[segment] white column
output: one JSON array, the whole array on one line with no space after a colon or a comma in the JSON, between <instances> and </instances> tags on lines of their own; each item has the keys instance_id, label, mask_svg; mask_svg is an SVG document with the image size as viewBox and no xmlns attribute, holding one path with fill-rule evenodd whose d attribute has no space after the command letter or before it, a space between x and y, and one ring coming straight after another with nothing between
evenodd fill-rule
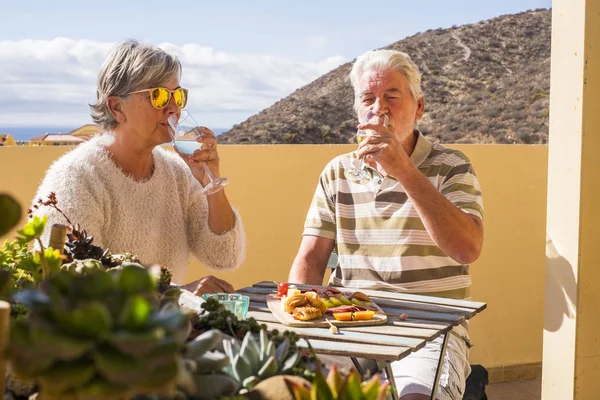
<instances>
[{"instance_id":1,"label":"white column","mask_svg":"<svg viewBox=\"0 0 600 400\"><path fill-rule=\"evenodd\" d=\"M547 247L542 399L546 400L589 399L600 399L600 0L554 0L553 4L550 106L550 128L548 172Z\"/></svg>"}]
</instances>

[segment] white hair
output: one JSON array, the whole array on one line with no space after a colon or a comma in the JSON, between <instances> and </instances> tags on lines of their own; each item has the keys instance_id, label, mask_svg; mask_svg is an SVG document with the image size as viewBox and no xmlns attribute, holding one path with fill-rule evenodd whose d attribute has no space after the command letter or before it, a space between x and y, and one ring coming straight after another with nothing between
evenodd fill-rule
<instances>
[{"instance_id":1,"label":"white hair","mask_svg":"<svg viewBox=\"0 0 600 400\"><path fill-rule=\"evenodd\" d=\"M406 77L408 88L415 101L417 101L422 97L421 84L421 74L417 65L415 64L407 53L394 50L377 50L373 51L368 51L357 58L349 75L355 94L355 109L360 102L360 80L365 71L370 70L376 70L380 71L391 70L402 72Z\"/></svg>"},{"instance_id":2,"label":"white hair","mask_svg":"<svg viewBox=\"0 0 600 400\"><path fill-rule=\"evenodd\" d=\"M107 106L107 99L112 96L122 97L131 92L158 86L171 79L181 77L181 64L177 57L166 52L158 47L141 43L136 40L130 39L120 42L114 46L104 62L98 75L97 88L97 101L95 105L90 105L92 120L106 130L115 129L117 122Z\"/></svg>"}]
</instances>

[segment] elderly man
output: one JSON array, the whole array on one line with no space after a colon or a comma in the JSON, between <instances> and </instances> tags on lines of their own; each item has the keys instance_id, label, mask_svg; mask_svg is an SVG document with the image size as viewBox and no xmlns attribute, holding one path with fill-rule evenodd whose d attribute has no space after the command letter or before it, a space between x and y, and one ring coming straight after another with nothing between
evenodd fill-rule
<instances>
[{"instance_id":1,"label":"elderly man","mask_svg":"<svg viewBox=\"0 0 600 400\"><path fill-rule=\"evenodd\" d=\"M348 287L394 291L464 299L469 297L470 279L467 266L479 257L483 240L482 201L479 183L469 159L462 153L431 142L414 128L424 112L424 102L420 86L420 71L407 54L390 50L368 51L357 59L350 74L355 94L355 109L361 121L368 114L378 117L359 125L359 129L374 133L359 143L358 151L336 157L328 164L321 175L306 221L302 242L289 276L289 282L321 284L329 257L335 245L338 256L338 265L330 280L331 284ZM441 338L392 366L400 397L404 399L429 399L440 354ZM436 397L440 400L461 399L470 369L468 361L468 335L464 326L458 326L450 337ZM369 180L356 180L347 172L356 167L358 159L363 160Z\"/></svg>"}]
</instances>

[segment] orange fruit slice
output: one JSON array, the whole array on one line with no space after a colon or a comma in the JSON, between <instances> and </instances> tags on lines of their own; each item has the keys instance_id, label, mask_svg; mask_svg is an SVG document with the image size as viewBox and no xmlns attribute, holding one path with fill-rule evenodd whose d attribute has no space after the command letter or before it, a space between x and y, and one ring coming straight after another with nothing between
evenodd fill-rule
<instances>
[{"instance_id":1,"label":"orange fruit slice","mask_svg":"<svg viewBox=\"0 0 600 400\"><path fill-rule=\"evenodd\" d=\"M341 313L334 313L333 315L336 320L341 321L351 321L352 319L352 312L345 312Z\"/></svg>"},{"instance_id":2,"label":"orange fruit slice","mask_svg":"<svg viewBox=\"0 0 600 400\"><path fill-rule=\"evenodd\" d=\"M354 320L368 320L372 319L375 313L375 312L371 310L367 310L365 311L359 311L354 313Z\"/></svg>"}]
</instances>

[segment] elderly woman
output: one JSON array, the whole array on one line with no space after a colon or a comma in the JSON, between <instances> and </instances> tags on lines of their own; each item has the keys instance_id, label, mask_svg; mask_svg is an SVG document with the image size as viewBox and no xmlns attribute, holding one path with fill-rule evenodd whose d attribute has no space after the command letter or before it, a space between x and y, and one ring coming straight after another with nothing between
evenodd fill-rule
<instances>
[{"instance_id":1,"label":"elderly woman","mask_svg":"<svg viewBox=\"0 0 600 400\"><path fill-rule=\"evenodd\" d=\"M219 177L219 157L215 135L207 128L201 126L203 147L189 157L163 149L160 145L170 142L167 120L171 115L179 113L186 106L188 91L180 86L181 65L176 57L157 47L127 39L114 47L101 68L98 78L97 103L91 106L92 119L103 128L105 133L90 140L62 157L51 166L35 196L43 198L55 191L59 206L74 223L78 223L94 236L94 244L107 248L113 253L129 252L138 255L143 263L166 265L172 270L174 282L183 284L191 252L206 266L219 270L229 270L238 267L245 257L245 235L240 217L230 204L223 190L207 196L201 190L209 181L201 163L206 162L213 176ZM231 292L233 288L226 282L211 276L186 285L187 289L200 293L223 291ZM66 222L54 209L42 208L38 213L47 215L49 224Z\"/></svg>"}]
</instances>

